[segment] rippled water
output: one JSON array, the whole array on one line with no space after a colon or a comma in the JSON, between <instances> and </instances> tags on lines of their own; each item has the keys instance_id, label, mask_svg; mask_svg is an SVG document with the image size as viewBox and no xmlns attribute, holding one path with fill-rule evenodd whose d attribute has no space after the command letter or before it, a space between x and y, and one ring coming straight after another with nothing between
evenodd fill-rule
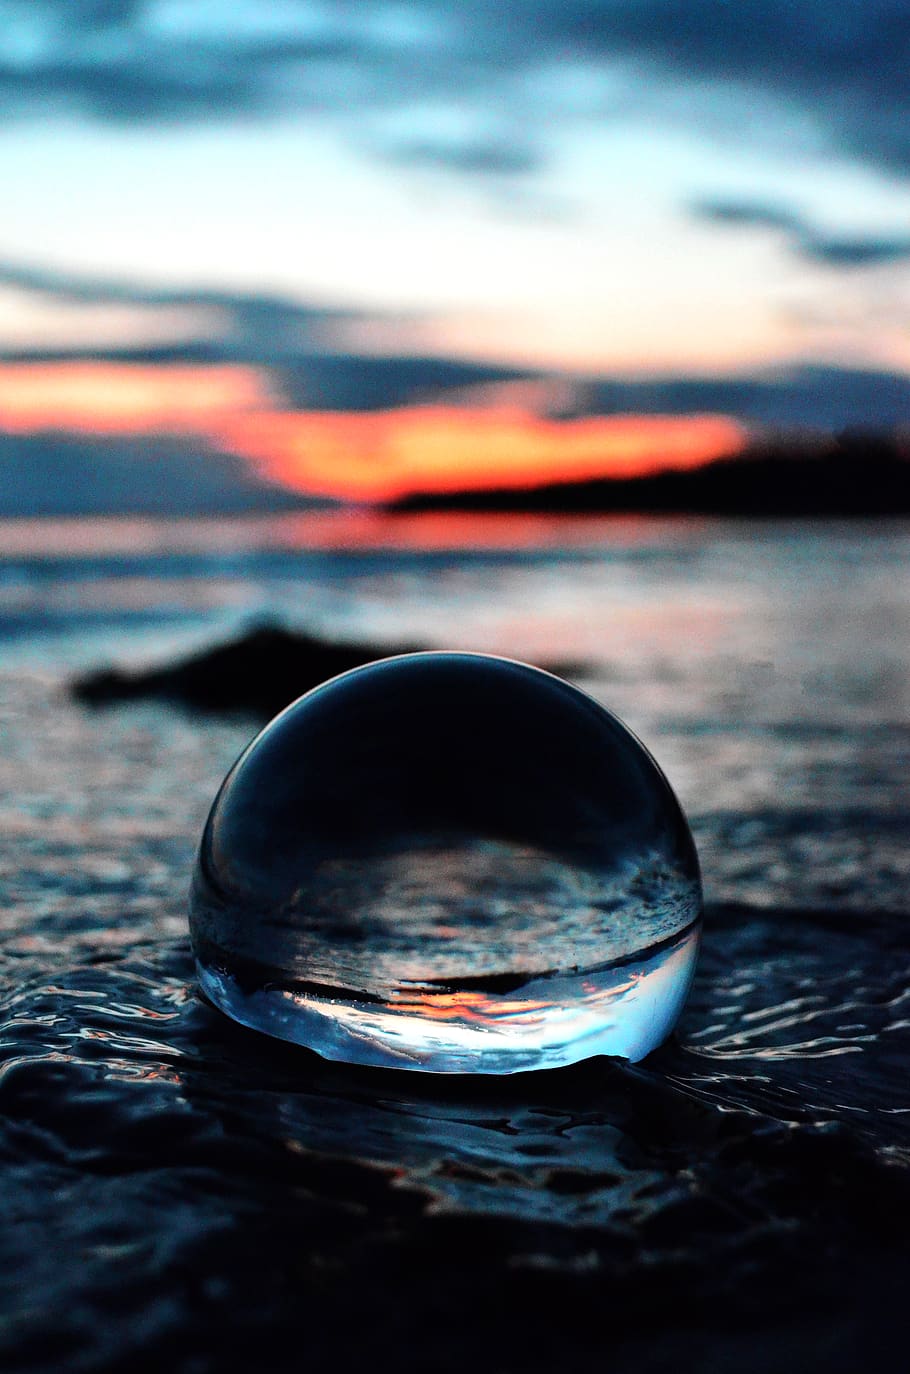
<instances>
[{"instance_id":1,"label":"rippled water","mask_svg":"<svg viewBox=\"0 0 910 1374\"><path fill-rule=\"evenodd\" d=\"M428 1331L445 1327L436 1365L463 1367L469 1310L496 1367L575 1367L609 1352L617 1368L672 1368L682 1339L692 1367L763 1369L783 1351L804 1369L858 1369L896 1340L907 1268L904 1223L910 1173L910 933L906 897L910 875L910 601L907 527L743 526L690 522L608 522L558 539L551 529L486 535L493 552L389 550L374 528L372 543L294 552L292 536L243 529L190 537L179 552L130 546L87 555L33 542L0 560L0 612L5 633L1 677L0 1135L7 1215L0 1236L0 1356L4 1369L242 1368L302 1334L310 1362L345 1367L368 1346L393 1351L400 1367L419 1367ZM707 904L702 961L677 1038L634 1069L609 1060L503 1083L402 1081L394 1072L343 1069L234 1027L196 995L186 932L185 899L193 853L216 786L254 727L139 704L92 714L67 698L68 673L103 660L146 661L223 634L245 616L266 612L334 632L587 661L583 685L626 718L663 764L691 819L702 856Z\"/></svg>"}]
</instances>

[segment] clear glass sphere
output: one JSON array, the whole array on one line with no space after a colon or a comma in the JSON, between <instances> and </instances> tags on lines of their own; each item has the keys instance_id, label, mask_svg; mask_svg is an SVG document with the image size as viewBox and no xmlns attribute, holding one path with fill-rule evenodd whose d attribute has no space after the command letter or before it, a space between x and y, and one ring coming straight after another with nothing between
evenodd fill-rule
<instances>
[{"instance_id":1,"label":"clear glass sphere","mask_svg":"<svg viewBox=\"0 0 910 1374\"><path fill-rule=\"evenodd\" d=\"M685 1002L696 959L702 900L697 856L688 826L670 786L647 750L617 718L572 685L533 667L485 655L441 651L390 658L341 675L297 700L271 722L239 757L215 799L203 835L191 890L190 925L201 988L219 1008L248 1026L309 1047L329 1059L442 1072L504 1073L564 1065L599 1053L640 1060L669 1034Z\"/></svg>"}]
</instances>

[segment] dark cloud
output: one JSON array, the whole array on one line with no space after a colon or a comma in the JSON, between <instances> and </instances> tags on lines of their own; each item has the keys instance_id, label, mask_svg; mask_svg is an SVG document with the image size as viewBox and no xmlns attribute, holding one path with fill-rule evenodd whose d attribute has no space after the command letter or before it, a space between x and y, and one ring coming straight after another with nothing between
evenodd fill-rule
<instances>
[{"instance_id":1,"label":"dark cloud","mask_svg":"<svg viewBox=\"0 0 910 1374\"><path fill-rule=\"evenodd\" d=\"M541 151L533 146L517 141L469 138L461 141L419 139L412 142L405 141L391 144L386 154L389 159L402 164L480 176L492 175L510 177L521 176L537 169L543 160Z\"/></svg>"},{"instance_id":2,"label":"dark cloud","mask_svg":"<svg viewBox=\"0 0 910 1374\"><path fill-rule=\"evenodd\" d=\"M161 0L115 4L88 0L0 0L0 25L6 37L0 57L0 110L36 115L69 107L106 121L189 121L307 110L337 117L346 128L389 110L408 110L417 101L434 101L468 111L479 123L503 115L527 129L526 148L511 156L465 142L461 153L411 132L398 137L400 156L466 173L533 172L532 131L551 130L560 117L559 96L534 94L527 80L545 71L571 85L573 70L584 69L592 92L591 118L603 118L604 103L595 99L598 79L624 82L623 109L687 120L747 143L765 140L777 118L794 131L801 121L812 127L814 149L910 174L910 6L903 0L688 0L418 0L394 6L373 0L328 0L317 9L307 0L288 0L274 11L257 0L180 8ZM672 90L684 93L684 101L667 100ZM730 120L731 99L740 117Z\"/></svg>"},{"instance_id":3,"label":"dark cloud","mask_svg":"<svg viewBox=\"0 0 910 1374\"><path fill-rule=\"evenodd\" d=\"M195 363L200 365L233 362L265 367L288 408L354 410L379 409L417 403L474 387L526 379L536 374L525 369L430 356L388 356L354 353L345 346L348 328L387 317L301 302L273 294L257 294L209 288L172 288L84 275L0 260L0 287L9 286L57 300L92 305L116 304L145 308L177 308L204 314L204 334L170 344L104 349L95 348L12 350L0 354L0 362L91 360L154 364Z\"/></svg>"},{"instance_id":4,"label":"dark cloud","mask_svg":"<svg viewBox=\"0 0 910 1374\"><path fill-rule=\"evenodd\" d=\"M26 12L59 26L64 25L76 31L83 29L103 31L108 28L117 28L134 20L143 10L148 8L147 0L6 0L1 9L8 17L14 20Z\"/></svg>"},{"instance_id":5,"label":"dark cloud","mask_svg":"<svg viewBox=\"0 0 910 1374\"><path fill-rule=\"evenodd\" d=\"M672 414L717 413L729 415L746 424L779 429L808 428L834 432L853 426L869 429L887 429L906 425L910 410L910 377L903 374L871 370L807 365L788 369L733 377L668 377L629 382L606 379L591 384L582 394L587 413L616 414L631 412Z\"/></svg>"},{"instance_id":6,"label":"dark cloud","mask_svg":"<svg viewBox=\"0 0 910 1374\"><path fill-rule=\"evenodd\" d=\"M274 372L278 388L290 407L305 409L332 409L352 411L384 409L435 400L484 386L534 379L534 370L517 370L485 363L431 356L381 356L341 354L312 357L281 367Z\"/></svg>"},{"instance_id":7,"label":"dark cloud","mask_svg":"<svg viewBox=\"0 0 910 1374\"><path fill-rule=\"evenodd\" d=\"M836 6L822 0L737 0L733 3L702 0L540 0L534 7L538 33L554 43L569 43L577 53L629 57L687 85L693 96L709 101L719 85L742 95L742 118L730 130L738 142L761 140L768 113L761 100L770 98L783 110L797 110L815 124L831 150L887 165L901 172L910 171L910 83L910 10L904 0L842 0Z\"/></svg>"},{"instance_id":8,"label":"dark cloud","mask_svg":"<svg viewBox=\"0 0 910 1374\"><path fill-rule=\"evenodd\" d=\"M778 430L807 429L834 433L849 428L885 430L906 427L910 406L910 379L904 373L806 365L782 371L730 376L673 375L635 380L610 377L562 380L567 399L554 413L554 418L640 414L672 415L725 414L749 426ZM462 400L467 389L517 381L553 382L552 376L439 357L311 354L294 362L276 364L254 358L267 368L276 394L287 409L358 411L385 409L431 401ZM97 359L148 364L188 363L209 364L225 361L225 351L212 343L108 350L17 351L0 354L0 363Z\"/></svg>"},{"instance_id":9,"label":"dark cloud","mask_svg":"<svg viewBox=\"0 0 910 1374\"><path fill-rule=\"evenodd\" d=\"M48 433L25 435L0 434L0 517L49 517L127 513L155 516L236 514L297 509L311 503L258 477L243 458L216 450L196 437L189 441L173 437L133 438L121 436L114 438Z\"/></svg>"},{"instance_id":10,"label":"dark cloud","mask_svg":"<svg viewBox=\"0 0 910 1374\"><path fill-rule=\"evenodd\" d=\"M696 218L724 226L739 227L758 227L782 230L788 233L801 233L804 227L803 222L792 211L781 205L748 200L737 200L720 199L699 201L690 208Z\"/></svg>"},{"instance_id":11,"label":"dark cloud","mask_svg":"<svg viewBox=\"0 0 910 1374\"><path fill-rule=\"evenodd\" d=\"M813 236L806 239L801 246L801 253L808 259L836 267L858 267L893 263L910 258L910 235L889 237L835 237Z\"/></svg>"},{"instance_id":12,"label":"dark cloud","mask_svg":"<svg viewBox=\"0 0 910 1374\"><path fill-rule=\"evenodd\" d=\"M188 287L164 287L78 274L0 261L0 284L63 301L92 305L120 304L146 308L174 308L211 313L211 337L225 347L233 346L250 352L264 346L271 356L284 350L298 351L308 345L325 347L343 336L347 326L374 318L370 313L301 302L275 294Z\"/></svg>"},{"instance_id":13,"label":"dark cloud","mask_svg":"<svg viewBox=\"0 0 910 1374\"><path fill-rule=\"evenodd\" d=\"M720 199L698 202L690 208L697 218L720 226L736 228L757 227L783 232L790 249L808 261L838 268L852 268L888 264L910 258L910 234L873 236L830 235L818 230L794 211L775 203Z\"/></svg>"},{"instance_id":14,"label":"dark cloud","mask_svg":"<svg viewBox=\"0 0 910 1374\"><path fill-rule=\"evenodd\" d=\"M155 4L81 7L75 12L47 1L29 10L19 29L24 52L11 51L8 41L0 51L0 114L33 116L72 111L111 123L195 123L213 118L233 119L301 110L335 109L357 92L357 70L384 65L369 42L340 34L245 37L229 30L199 35L154 31ZM17 0L0 0L0 29L6 12L23 10Z\"/></svg>"},{"instance_id":15,"label":"dark cloud","mask_svg":"<svg viewBox=\"0 0 910 1374\"><path fill-rule=\"evenodd\" d=\"M92 348L20 349L0 351L0 363L18 364L99 361L141 365L165 366L174 364L208 366L238 361L266 369L280 404L289 409L355 412L388 409L449 399L458 402L473 389L540 379L536 371L431 355L378 355L353 353L320 353L309 351L294 358L285 354L277 358L268 347L237 349L212 340L192 341L171 344L100 349Z\"/></svg>"},{"instance_id":16,"label":"dark cloud","mask_svg":"<svg viewBox=\"0 0 910 1374\"><path fill-rule=\"evenodd\" d=\"M353 352L344 345L344 326L367 317L270 295L211 289L170 288L107 280L0 261L0 282L59 299L94 304L111 303L213 309L222 319L222 328L174 344L106 349L88 348L15 350L0 353L0 362L95 360L154 364L239 362L266 369L279 403L288 409L375 410L437 400L481 402L483 389L511 383L541 383L543 395L554 381L553 373L455 358ZM733 376L663 376L640 379L566 376L548 390L564 397L553 413L565 417L586 415L721 413L751 424L775 428L808 427L834 432L851 426L886 429L906 425L910 410L910 376L883 371L805 365L784 370ZM699 206L700 214L719 223L771 225L793 235L803 226L798 217L780 207L716 202Z\"/></svg>"}]
</instances>

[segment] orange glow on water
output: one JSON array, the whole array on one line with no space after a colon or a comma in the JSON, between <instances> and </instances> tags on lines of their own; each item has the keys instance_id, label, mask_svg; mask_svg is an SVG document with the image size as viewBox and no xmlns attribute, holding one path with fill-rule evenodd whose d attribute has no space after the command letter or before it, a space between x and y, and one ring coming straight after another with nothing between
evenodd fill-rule
<instances>
[{"instance_id":1,"label":"orange glow on water","mask_svg":"<svg viewBox=\"0 0 910 1374\"><path fill-rule=\"evenodd\" d=\"M419 1016L426 1021L454 1021L482 1024L505 1017L533 1017L538 1013L546 1011L552 1004L544 1000L527 998L495 998L484 992L464 990L448 994L432 993L409 1001L404 999L394 1002L395 1012Z\"/></svg>"},{"instance_id":2,"label":"orange glow on water","mask_svg":"<svg viewBox=\"0 0 910 1374\"><path fill-rule=\"evenodd\" d=\"M519 487L603 477L628 477L669 469L691 468L743 449L746 433L736 422L723 416L703 415L680 417L630 415L561 421L542 418L522 409L463 409L439 405L366 413L302 412L247 413L232 419L222 437L225 446L252 459L267 478L301 490L357 500L388 500L413 491L439 492L496 487Z\"/></svg>"},{"instance_id":3,"label":"orange glow on water","mask_svg":"<svg viewBox=\"0 0 910 1374\"><path fill-rule=\"evenodd\" d=\"M655 542L677 545L682 527L680 518L625 513L593 516L435 511L405 514L350 507L271 516L188 517L176 522L165 517L116 516L0 518L0 554L7 557L54 558L63 555L143 553L148 554L314 549L374 552L378 550L451 551L472 549L509 550L600 546L607 542L613 547L651 547ZM685 516L685 527L695 533L703 523L698 517Z\"/></svg>"}]
</instances>

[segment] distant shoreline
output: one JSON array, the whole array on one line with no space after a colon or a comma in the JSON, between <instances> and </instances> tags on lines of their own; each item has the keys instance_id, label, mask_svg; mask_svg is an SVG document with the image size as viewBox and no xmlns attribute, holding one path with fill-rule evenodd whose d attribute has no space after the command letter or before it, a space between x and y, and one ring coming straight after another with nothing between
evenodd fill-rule
<instances>
[{"instance_id":1,"label":"distant shoreline","mask_svg":"<svg viewBox=\"0 0 910 1374\"><path fill-rule=\"evenodd\" d=\"M766 517L837 517L846 518L910 514L910 465L905 450L896 440L859 435L843 437L814 451L803 446L764 448L738 457L717 460L700 468L629 478L604 478L529 486L416 493L385 504L384 510L399 513L445 511L586 514L626 513Z\"/></svg>"}]
</instances>

